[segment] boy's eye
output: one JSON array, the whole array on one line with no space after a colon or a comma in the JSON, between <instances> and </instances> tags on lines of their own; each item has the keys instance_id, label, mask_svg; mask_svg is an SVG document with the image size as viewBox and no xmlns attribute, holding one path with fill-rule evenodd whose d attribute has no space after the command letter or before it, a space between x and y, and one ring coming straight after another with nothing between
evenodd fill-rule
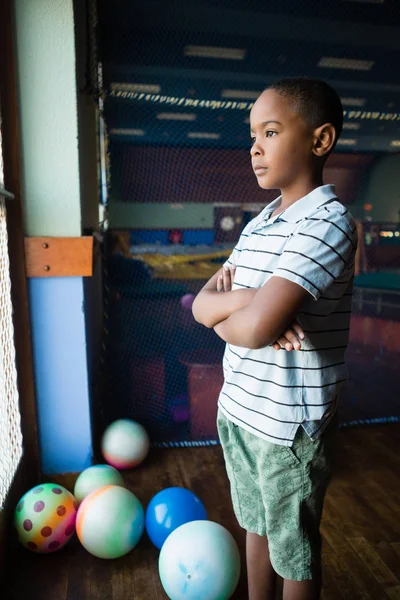
<instances>
[{"instance_id":1,"label":"boy's eye","mask_svg":"<svg viewBox=\"0 0 400 600\"><path fill-rule=\"evenodd\" d=\"M268 130L265 135L266 135L267 139L268 138L274 137L277 133L277 132L272 130ZM251 136L250 138L251 142L251 145L254 145L256 142L256 137Z\"/></svg>"}]
</instances>

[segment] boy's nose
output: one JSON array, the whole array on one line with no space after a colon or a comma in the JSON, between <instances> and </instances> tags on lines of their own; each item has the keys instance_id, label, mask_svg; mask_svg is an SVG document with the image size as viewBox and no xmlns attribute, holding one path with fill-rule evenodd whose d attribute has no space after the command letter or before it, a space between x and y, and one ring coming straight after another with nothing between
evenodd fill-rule
<instances>
[{"instance_id":1,"label":"boy's nose","mask_svg":"<svg viewBox=\"0 0 400 600\"><path fill-rule=\"evenodd\" d=\"M250 152L251 156L257 156L261 154L261 151L259 146L256 143L251 147Z\"/></svg>"}]
</instances>

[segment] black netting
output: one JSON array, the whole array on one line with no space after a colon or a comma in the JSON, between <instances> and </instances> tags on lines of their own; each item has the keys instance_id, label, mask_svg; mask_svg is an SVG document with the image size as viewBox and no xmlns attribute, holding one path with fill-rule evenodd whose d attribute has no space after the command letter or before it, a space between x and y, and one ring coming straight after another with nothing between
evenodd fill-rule
<instances>
[{"instance_id":1,"label":"black netting","mask_svg":"<svg viewBox=\"0 0 400 600\"><path fill-rule=\"evenodd\" d=\"M278 76L309 75L331 80L343 99L345 123L342 140L327 165L325 180L336 184L338 195L359 220L360 239L350 345L347 356L350 378L342 394L341 425L400 418L397 396L400 328L400 230L398 222L374 223L362 201L368 187L368 176L377 160L394 148L392 138L400 123L400 107L386 85L391 77L388 60L397 58L396 51L374 46L373 59L383 65L374 84L380 94L368 95L366 79L372 54L361 45L343 46L340 52L329 28L325 41L309 41L298 31L291 41L270 34L263 36L261 26L269 12L279 20L318 17L345 20L344 28L355 22L388 24L393 5L360 7L356 2L340 2L342 13L332 12L334 3L292 2L174 2L167 7L158 3L153 16L148 4L133 8L136 3L100 1L99 6L99 52L104 89L100 102L105 131L102 147L107 157L108 190L105 217L105 329L102 358L102 413L107 422L120 417L135 418L146 426L154 443L177 444L217 442L215 421L217 397L222 384L222 356L225 344L212 331L195 323L190 309L193 297L226 259L244 227L278 192L258 188L249 161L249 110L257 94ZM320 58L340 55L354 61L347 71L317 69ZM198 45L212 53L224 48L225 58L193 56ZM251 15L255 36L249 37ZM212 13L218 22L209 21Z\"/></svg>"}]
</instances>

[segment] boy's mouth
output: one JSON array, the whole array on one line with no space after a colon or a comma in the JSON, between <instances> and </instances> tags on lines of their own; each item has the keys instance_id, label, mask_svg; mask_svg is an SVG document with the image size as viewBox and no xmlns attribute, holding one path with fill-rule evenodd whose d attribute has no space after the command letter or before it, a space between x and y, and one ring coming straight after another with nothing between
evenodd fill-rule
<instances>
[{"instance_id":1,"label":"boy's mouth","mask_svg":"<svg viewBox=\"0 0 400 600\"><path fill-rule=\"evenodd\" d=\"M255 165L253 168L254 171L256 175L260 175L264 173L268 170L268 168L261 165Z\"/></svg>"}]
</instances>

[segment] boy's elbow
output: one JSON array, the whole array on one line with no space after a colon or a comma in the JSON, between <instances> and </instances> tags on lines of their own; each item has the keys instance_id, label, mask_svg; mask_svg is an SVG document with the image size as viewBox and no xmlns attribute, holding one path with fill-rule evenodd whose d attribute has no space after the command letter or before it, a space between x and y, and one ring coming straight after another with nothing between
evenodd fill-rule
<instances>
[{"instance_id":1,"label":"boy's elbow","mask_svg":"<svg viewBox=\"0 0 400 600\"><path fill-rule=\"evenodd\" d=\"M254 350L260 349L267 345L268 344L263 343L258 337L248 336L248 340L246 346L248 348Z\"/></svg>"},{"instance_id":2,"label":"boy's elbow","mask_svg":"<svg viewBox=\"0 0 400 600\"><path fill-rule=\"evenodd\" d=\"M269 343L264 341L265 340L260 340L258 338L250 340L250 343L246 346L250 349L257 350L265 347L269 345Z\"/></svg>"},{"instance_id":3,"label":"boy's elbow","mask_svg":"<svg viewBox=\"0 0 400 600\"><path fill-rule=\"evenodd\" d=\"M196 322L200 324L208 328L212 326L208 324L206 319L202 318L203 317L194 311L192 311L193 316Z\"/></svg>"},{"instance_id":4,"label":"boy's elbow","mask_svg":"<svg viewBox=\"0 0 400 600\"><path fill-rule=\"evenodd\" d=\"M199 296L196 296L195 300L193 301L192 308L192 314L196 322L209 328L213 325L208 323L206 318L205 317L202 313L200 304L198 300Z\"/></svg>"},{"instance_id":5,"label":"boy's elbow","mask_svg":"<svg viewBox=\"0 0 400 600\"><path fill-rule=\"evenodd\" d=\"M196 300L197 300L197 297L196 297L192 305L192 314L196 322L201 323L200 317Z\"/></svg>"}]
</instances>

